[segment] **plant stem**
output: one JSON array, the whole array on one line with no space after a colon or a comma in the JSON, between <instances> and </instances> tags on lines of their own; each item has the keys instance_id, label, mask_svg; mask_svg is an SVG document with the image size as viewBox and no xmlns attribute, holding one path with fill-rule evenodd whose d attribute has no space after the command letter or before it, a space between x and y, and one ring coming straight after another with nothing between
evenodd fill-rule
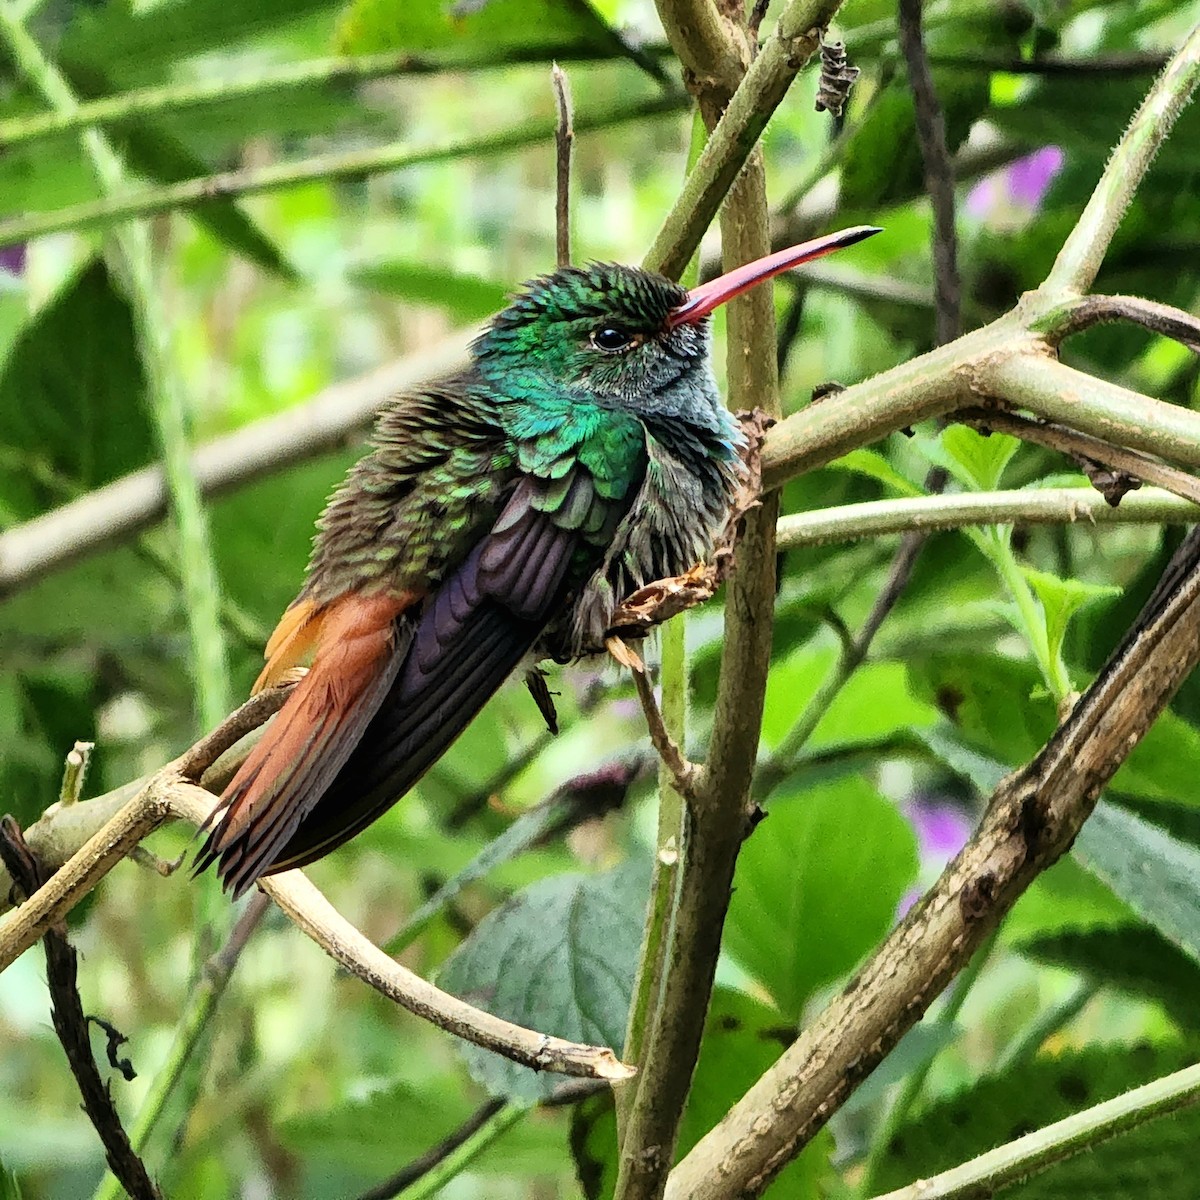
<instances>
[{"instance_id":1,"label":"plant stem","mask_svg":"<svg viewBox=\"0 0 1200 1200\"><path fill-rule=\"evenodd\" d=\"M1200 507L1161 488L1145 488L1125 494L1117 508L1110 505L1101 494L1088 486L1053 488L962 493L878 500L783 516L778 523L777 542L780 549L793 549L920 530L924 531L945 530L980 525L1190 523L1200 520Z\"/></svg>"},{"instance_id":2,"label":"plant stem","mask_svg":"<svg viewBox=\"0 0 1200 1200\"><path fill-rule=\"evenodd\" d=\"M817 49L819 32L827 26L842 0L789 0L774 29L741 80L742 67L737 55L728 49L714 50L725 37L714 5L686 5L696 19L680 34L691 42L680 50L688 71L694 71L695 61L689 61L689 54L713 55L712 67L723 77L727 106L645 259L646 265L674 278L690 259L799 69ZM713 92L713 71L706 72L704 88Z\"/></svg>"},{"instance_id":3,"label":"plant stem","mask_svg":"<svg viewBox=\"0 0 1200 1200\"><path fill-rule=\"evenodd\" d=\"M214 727L229 709L229 679L219 612L219 588L206 517L190 463L187 430L188 397L182 379L174 366L170 328L161 309L149 232L143 224L132 224L115 235L143 360L178 535L183 597L190 638L197 717L203 728ZM6 4L0 2L0 34L22 72L56 112L77 112L79 103L69 85ZM109 202L118 202L127 185L121 160L102 133L89 129L81 134L82 145Z\"/></svg>"},{"instance_id":4,"label":"plant stem","mask_svg":"<svg viewBox=\"0 0 1200 1200\"><path fill-rule=\"evenodd\" d=\"M1108 163L1081 216L1065 242L1040 291L1047 293L1082 293L1093 283L1112 239L1149 166L1200 81L1200 24L1196 25L1150 89Z\"/></svg>"},{"instance_id":5,"label":"plant stem","mask_svg":"<svg viewBox=\"0 0 1200 1200\"><path fill-rule=\"evenodd\" d=\"M1200 1065L1194 1065L1145 1085L1027 1135L932 1178L877 1196L874 1200L970 1200L991 1196L1006 1186L1034 1175L1053 1165L1141 1125L1200 1102Z\"/></svg>"},{"instance_id":6,"label":"plant stem","mask_svg":"<svg viewBox=\"0 0 1200 1200\"><path fill-rule=\"evenodd\" d=\"M132 191L0 223L0 247L65 229L80 230L106 226L116 222L191 206L215 199L274 191L319 181L354 178L473 155L490 156L553 138L555 121L540 118L509 129L435 146L416 148L394 145L327 155L251 169L231 170L162 186ZM576 134L681 110L688 104L686 95L672 94L576 117L574 127Z\"/></svg>"}]
</instances>

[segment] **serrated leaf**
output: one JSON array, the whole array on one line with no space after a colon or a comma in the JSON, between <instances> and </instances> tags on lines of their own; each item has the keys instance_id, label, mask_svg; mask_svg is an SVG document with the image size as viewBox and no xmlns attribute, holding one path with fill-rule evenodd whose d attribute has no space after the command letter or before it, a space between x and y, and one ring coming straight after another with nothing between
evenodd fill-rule
<instances>
[{"instance_id":1,"label":"serrated leaf","mask_svg":"<svg viewBox=\"0 0 1200 1200\"><path fill-rule=\"evenodd\" d=\"M1064 638L1072 616L1085 606L1099 599L1112 597L1121 593L1117 587L1094 584L1075 579L1063 579L1049 573L1023 566L1021 570L1040 602L1044 613L1048 646L1051 657L1057 659L1061 653Z\"/></svg>"},{"instance_id":2,"label":"serrated leaf","mask_svg":"<svg viewBox=\"0 0 1200 1200\"><path fill-rule=\"evenodd\" d=\"M812 992L850 971L892 924L900 898L917 876L916 838L906 819L863 780L852 777L770 804L767 818L742 849L735 877L735 888L726 927L726 950L765 987L786 1019L795 1021Z\"/></svg>"},{"instance_id":3,"label":"serrated leaf","mask_svg":"<svg viewBox=\"0 0 1200 1200\"><path fill-rule=\"evenodd\" d=\"M1054 1058L1038 1058L989 1078L916 1114L896 1132L868 1186L868 1194L891 1190L950 1168L988 1150L1187 1065L1192 1059L1185 1047L1171 1045L1095 1048ZM1194 1108L1147 1124L1056 1165L1006 1193L1024 1200L1145 1200L1192 1200L1195 1195L1194 1147L1200 1135L1200 1109Z\"/></svg>"},{"instance_id":4,"label":"serrated leaf","mask_svg":"<svg viewBox=\"0 0 1200 1200\"><path fill-rule=\"evenodd\" d=\"M610 1046L620 1052L636 968L649 884L649 863L639 857L595 876L573 873L546 878L524 890L482 920L441 969L438 985L488 1011L535 1030L584 1043ZM464 1042L460 1049L473 1076L494 1095L530 1100L546 1097L561 1081L560 1077L539 1073Z\"/></svg>"},{"instance_id":5,"label":"serrated leaf","mask_svg":"<svg viewBox=\"0 0 1200 1200\"><path fill-rule=\"evenodd\" d=\"M1077 837L1072 853L1144 919L1188 955L1200 962L1200 850L1174 839L1166 831L1117 806L1101 801Z\"/></svg>"},{"instance_id":6,"label":"serrated leaf","mask_svg":"<svg viewBox=\"0 0 1200 1200\"><path fill-rule=\"evenodd\" d=\"M934 461L948 469L957 480L974 490L990 491L998 486L1007 465L1021 444L1019 439L1006 434L992 433L986 436L966 425L951 425L942 432L939 440L928 447L929 455Z\"/></svg>"},{"instance_id":7,"label":"serrated leaf","mask_svg":"<svg viewBox=\"0 0 1200 1200\"><path fill-rule=\"evenodd\" d=\"M57 294L36 312L17 336L0 370L0 508L14 518L27 519L145 464L155 455L155 439L145 408L145 385L129 305L113 286L105 265L96 259L67 281Z\"/></svg>"},{"instance_id":8,"label":"serrated leaf","mask_svg":"<svg viewBox=\"0 0 1200 1200\"><path fill-rule=\"evenodd\" d=\"M1181 1028L1191 1030L1200 1025L1200 1008L1196 1005L1200 992L1200 966L1155 930L1138 925L1125 925L1113 928L1067 929L1055 935L1037 937L1016 944L1020 952L1040 963L1074 971L1099 984L1160 1001Z\"/></svg>"}]
</instances>

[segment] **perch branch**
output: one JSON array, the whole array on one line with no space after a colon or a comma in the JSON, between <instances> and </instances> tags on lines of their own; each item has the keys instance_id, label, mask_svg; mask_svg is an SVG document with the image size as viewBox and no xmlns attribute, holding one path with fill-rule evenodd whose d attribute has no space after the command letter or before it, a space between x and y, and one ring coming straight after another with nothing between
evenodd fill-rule
<instances>
[{"instance_id":1,"label":"perch branch","mask_svg":"<svg viewBox=\"0 0 1200 1200\"><path fill-rule=\"evenodd\" d=\"M337 961L391 1000L454 1034L538 1070L548 1070L615 1083L630 1078L634 1073L607 1048L584 1046L528 1030L479 1010L440 990L393 961L341 916L301 872L294 870L260 881L260 886L301 930ZM0 923L0 972L70 910L111 868L148 834L170 819L182 819L200 827L215 805L213 796L192 782L227 748L235 734L254 717L265 721L273 702L281 702L287 690L281 686L253 699L189 752L159 772L37 892Z\"/></svg>"},{"instance_id":2,"label":"perch branch","mask_svg":"<svg viewBox=\"0 0 1200 1200\"><path fill-rule=\"evenodd\" d=\"M559 267L569 266L571 262L570 212L570 188L571 156L574 137L574 116L571 92L567 75L555 62L552 68L552 84L556 102L557 120L555 132L556 162L556 260Z\"/></svg>"}]
</instances>

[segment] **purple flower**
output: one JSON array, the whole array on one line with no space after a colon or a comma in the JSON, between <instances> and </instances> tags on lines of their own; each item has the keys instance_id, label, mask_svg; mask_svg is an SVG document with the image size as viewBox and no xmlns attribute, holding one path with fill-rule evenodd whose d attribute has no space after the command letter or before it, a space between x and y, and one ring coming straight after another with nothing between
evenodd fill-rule
<instances>
[{"instance_id":1,"label":"purple flower","mask_svg":"<svg viewBox=\"0 0 1200 1200\"><path fill-rule=\"evenodd\" d=\"M939 874L950 858L960 850L969 838L972 828L972 819L961 807L950 801L927 796L916 796L904 806L905 812L917 835L921 880L927 883ZM897 917L902 918L923 893L924 886L916 886L903 896L898 906Z\"/></svg>"},{"instance_id":2,"label":"purple flower","mask_svg":"<svg viewBox=\"0 0 1200 1200\"><path fill-rule=\"evenodd\" d=\"M18 276L23 275L26 262L26 243L18 243L4 247L0 247L0 272Z\"/></svg>"},{"instance_id":3,"label":"purple flower","mask_svg":"<svg viewBox=\"0 0 1200 1200\"><path fill-rule=\"evenodd\" d=\"M1039 209L1050 186L1064 165L1065 157L1062 149L1054 145L1049 145L1011 163L1007 169L1008 193L1013 202L1034 211Z\"/></svg>"},{"instance_id":4,"label":"purple flower","mask_svg":"<svg viewBox=\"0 0 1200 1200\"><path fill-rule=\"evenodd\" d=\"M997 227L1012 227L1022 225L1039 210L1051 185L1065 163L1064 151L1056 145L1049 145L1016 160L1004 168L979 180L968 194L965 207L970 216Z\"/></svg>"}]
</instances>

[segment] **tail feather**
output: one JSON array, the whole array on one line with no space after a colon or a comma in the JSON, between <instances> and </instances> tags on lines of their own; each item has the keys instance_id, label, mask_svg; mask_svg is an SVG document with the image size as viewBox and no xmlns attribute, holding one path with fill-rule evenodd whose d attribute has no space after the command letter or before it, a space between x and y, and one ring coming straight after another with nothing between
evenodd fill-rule
<instances>
[{"instance_id":1,"label":"tail feather","mask_svg":"<svg viewBox=\"0 0 1200 1200\"><path fill-rule=\"evenodd\" d=\"M351 593L336 601L321 617L317 652L312 668L297 687L224 792L214 825L196 861L197 872L216 862L224 883L239 896L278 854L317 803L348 758L382 702L404 659L410 630L397 621L417 597L364 596Z\"/></svg>"}]
</instances>

